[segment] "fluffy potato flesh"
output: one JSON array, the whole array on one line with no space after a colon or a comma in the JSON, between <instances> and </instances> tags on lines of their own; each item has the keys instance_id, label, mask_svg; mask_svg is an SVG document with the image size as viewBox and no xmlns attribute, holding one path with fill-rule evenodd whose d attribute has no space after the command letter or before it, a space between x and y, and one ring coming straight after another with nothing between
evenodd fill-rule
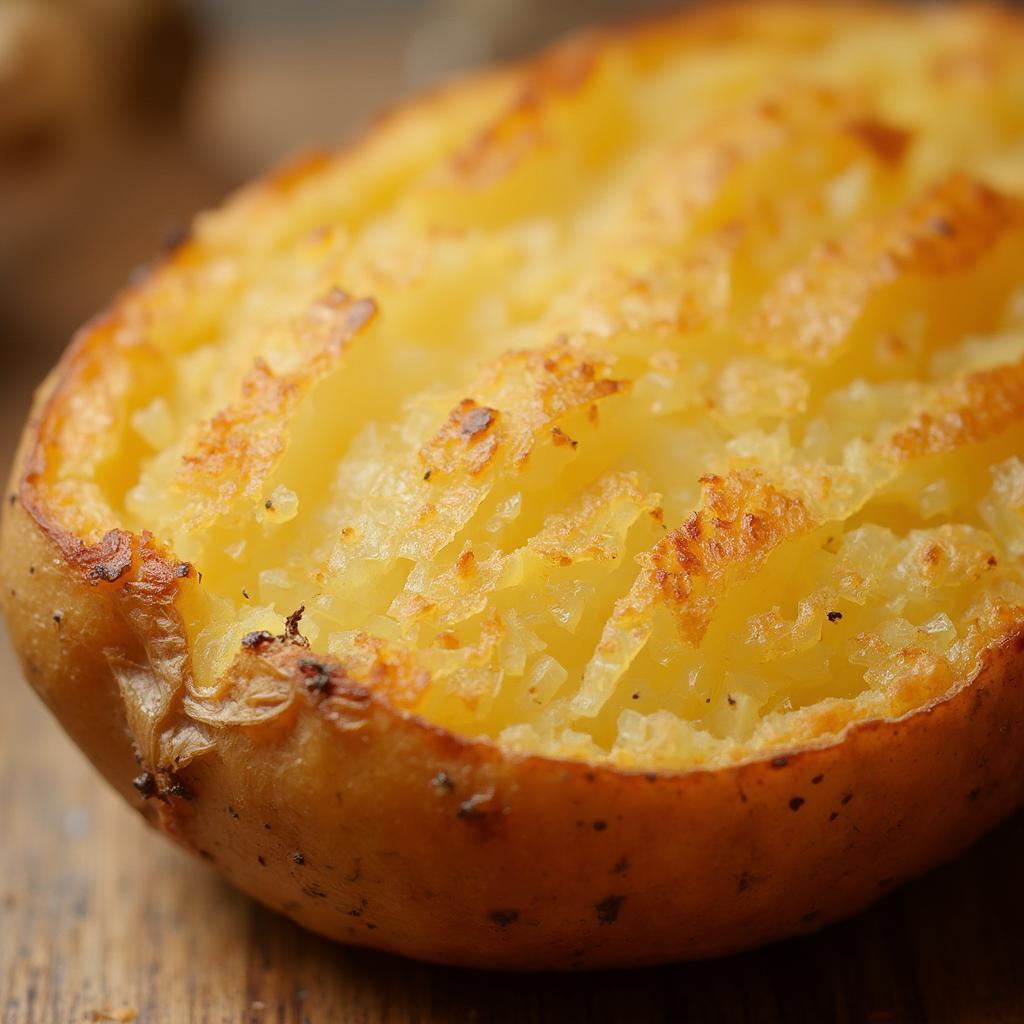
<instances>
[{"instance_id":1,"label":"fluffy potato flesh","mask_svg":"<svg viewBox=\"0 0 1024 1024\"><path fill-rule=\"evenodd\" d=\"M188 704L196 721L274 718L282 703L217 686L242 647L301 608L300 634L390 701L460 735L491 737L508 750L631 767L676 769L735 762L791 744L826 741L857 720L898 717L963 683L1024 607L1024 39L981 10L754 9L735 16L727 32L694 32L685 20L578 40L525 69L497 73L396 115L353 151L309 161L198 219L190 242L83 335L47 412L32 493L59 528L94 545L115 529L143 535L202 575L185 599Z\"/></svg>"}]
</instances>

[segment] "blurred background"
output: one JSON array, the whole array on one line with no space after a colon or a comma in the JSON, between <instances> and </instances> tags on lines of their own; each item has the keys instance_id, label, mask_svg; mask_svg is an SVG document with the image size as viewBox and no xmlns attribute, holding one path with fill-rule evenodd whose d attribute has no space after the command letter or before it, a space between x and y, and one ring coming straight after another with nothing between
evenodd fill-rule
<instances>
[{"instance_id":1,"label":"blurred background","mask_svg":"<svg viewBox=\"0 0 1024 1024\"><path fill-rule=\"evenodd\" d=\"M11 433L24 414L29 388L55 359L75 328L104 305L129 274L197 210L299 149L343 141L374 113L407 94L474 65L519 56L582 23L624 16L667 5L657 0L293 0L0 0L0 353L4 360L2 464L9 455Z\"/></svg>"}]
</instances>

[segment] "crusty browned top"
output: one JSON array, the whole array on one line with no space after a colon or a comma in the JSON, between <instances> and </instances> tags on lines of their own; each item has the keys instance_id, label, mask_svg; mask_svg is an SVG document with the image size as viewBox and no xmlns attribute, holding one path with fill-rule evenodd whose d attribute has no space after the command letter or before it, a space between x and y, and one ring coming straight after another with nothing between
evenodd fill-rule
<instances>
[{"instance_id":1,"label":"crusty browned top","mask_svg":"<svg viewBox=\"0 0 1024 1024\"><path fill-rule=\"evenodd\" d=\"M191 237L74 340L37 422L20 494L33 515L95 586L122 587L126 568L144 558L165 566L161 593L177 593L190 715L207 724L232 720L242 698L217 684L234 659L279 635L343 664L354 684L462 734L493 737L511 750L671 768L747 757L798 737L830 735L859 719L902 714L972 677L982 653L1021 617L1024 528L1024 95L1024 26L1000 8L763 5L717 8L579 37L531 62L457 84L388 117L354 148L298 163L196 220ZM247 721L277 707L246 696Z\"/></svg>"}]
</instances>

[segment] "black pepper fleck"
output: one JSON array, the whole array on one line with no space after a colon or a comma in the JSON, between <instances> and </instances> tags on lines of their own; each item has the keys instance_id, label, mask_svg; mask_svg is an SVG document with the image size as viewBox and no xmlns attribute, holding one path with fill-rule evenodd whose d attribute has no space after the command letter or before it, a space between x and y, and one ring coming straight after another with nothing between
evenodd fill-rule
<instances>
[{"instance_id":1,"label":"black pepper fleck","mask_svg":"<svg viewBox=\"0 0 1024 1024\"><path fill-rule=\"evenodd\" d=\"M299 670L305 678L307 688L312 692L321 693L329 686L331 679L330 671L322 662L313 658L301 658L298 663Z\"/></svg>"},{"instance_id":2,"label":"black pepper fleck","mask_svg":"<svg viewBox=\"0 0 1024 1024\"><path fill-rule=\"evenodd\" d=\"M505 928L514 923L519 919L520 915L519 911L515 909L502 909L489 912L488 917L492 922L502 928Z\"/></svg>"},{"instance_id":3,"label":"black pepper fleck","mask_svg":"<svg viewBox=\"0 0 1024 1024\"><path fill-rule=\"evenodd\" d=\"M789 800L789 806L792 811L797 811L805 804L805 799L800 796L795 796Z\"/></svg>"},{"instance_id":4,"label":"black pepper fleck","mask_svg":"<svg viewBox=\"0 0 1024 1024\"><path fill-rule=\"evenodd\" d=\"M613 894L606 897L595 905L596 912L599 923L604 924L614 924L618 918L621 907L626 898L625 896Z\"/></svg>"},{"instance_id":5,"label":"black pepper fleck","mask_svg":"<svg viewBox=\"0 0 1024 1024\"><path fill-rule=\"evenodd\" d=\"M157 790L156 781L153 775L148 771L140 774L132 780L132 784L142 797L147 800L156 795Z\"/></svg>"},{"instance_id":6,"label":"black pepper fleck","mask_svg":"<svg viewBox=\"0 0 1024 1024\"><path fill-rule=\"evenodd\" d=\"M261 646L274 640L274 636L266 630L260 630L246 634L241 641L242 646L246 648L256 648Z\"/></svg>"},{"instance_id":7,"label":"black pepper fleck","mask_svg":"<svg viewBox=\"0 0 1024 1024\"><path fill-rule=\"evenodd\" d=\"M447 773L443 771L439 771L431 780L431 784L435 790L445 793L452 793L455 789L455 783Z\"/></svg>"},{"instance_id":8,"label":"black pepper fleck","mask_svg":"<svg viewBox=\"0 0 1024 1024\"><path fill-rule=\"evenodd\" d=\"M826 616L829 622L835 622L842 619L843 616L841 612L837 611L829 611Z\"/></svg>"},{"instance_id":9,"label":"black pepper fleck","mask_svg":"<svg viewBox=\"0 0 1024 1024\"><path fill-rule=\"evenodd\" d=\"M299 631L299 624L305 612L305 605L299 605L301 606L297 609L286 618L286 628L285 637L295 642L305 643L305 639L301 635Z\"/></svg>"}]
</instances>

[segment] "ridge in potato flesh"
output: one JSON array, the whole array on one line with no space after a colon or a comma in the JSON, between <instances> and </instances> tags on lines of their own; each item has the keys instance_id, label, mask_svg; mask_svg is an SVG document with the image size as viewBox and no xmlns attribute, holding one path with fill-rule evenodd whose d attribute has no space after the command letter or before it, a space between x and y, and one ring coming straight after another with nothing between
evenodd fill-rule
<instances>
[{"instance_id":1,"label":"ridge in potato flesh","mask_svg":"<svg viewBox=\"0 0 1024 1024\"><path fill-rule=\"evenodd\" d=\"M190 237L79 334L41 392L14 473L3 522L3 606L28 678L97 767L149 820L256 897L324 935L436 961L515 968L620 965L716 955L818 927L858 909L971 842L1024 800L1024 694L1018 682L1024 643L1024 36L1020 16L994 6L923 8L765 4L709 9L578 37L531 61L450 86L387 117L353 148L300 161L197 219Z\"/></svg>"}]
</instances>

